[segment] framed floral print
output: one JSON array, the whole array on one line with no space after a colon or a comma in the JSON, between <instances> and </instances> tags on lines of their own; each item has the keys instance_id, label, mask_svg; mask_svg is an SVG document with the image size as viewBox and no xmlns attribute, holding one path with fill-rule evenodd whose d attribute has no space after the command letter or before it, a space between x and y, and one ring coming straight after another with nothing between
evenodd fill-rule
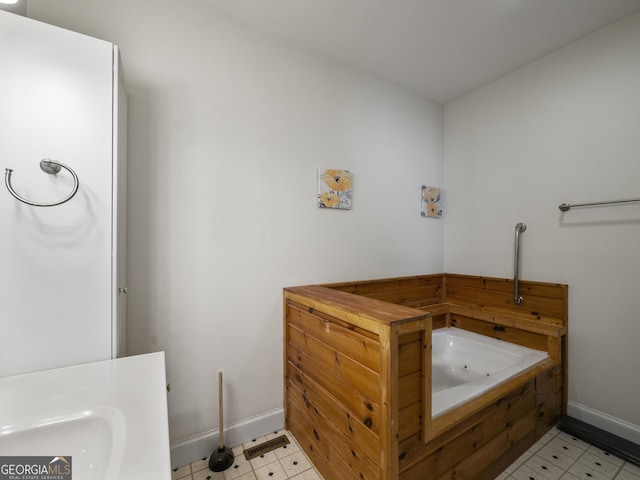
<instances>
[{"instance_id":1,"label":"framed floral print","mask_svg":"<svg viewBox=\"0 0 640 480\"><path fill-rule=\"evenodd\" d=\"M347 170L341 169L331 169L322 167L318 169L318 208L345 209L351 209L352 199L352 173Z\"/></svg>"},{"instance_id":2,"label":"framed floral print","mask_svg":"<svg viewBox=\"0 0 640 480\"><path fill-rule=\"evenodd\" d=\"M442 208L441 188L426 186L421 187L421 217L441 218L443 213Z\"/></svg>"}]
</instances>

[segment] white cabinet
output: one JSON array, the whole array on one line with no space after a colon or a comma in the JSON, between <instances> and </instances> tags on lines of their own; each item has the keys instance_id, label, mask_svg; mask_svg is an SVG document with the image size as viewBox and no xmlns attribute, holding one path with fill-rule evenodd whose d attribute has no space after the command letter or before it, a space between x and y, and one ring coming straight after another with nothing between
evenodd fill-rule
<instances>
[{"instance_id":1,"label":"white cabinet","mask_svg":"<svg viewBox=\"0 0 640 480\"><path fill-rule=\"evenodd\" d=\"M125 313L126 295L118 292L126 286L125 246L126 234L126 105L118 49L113 44L6 12L0 12L0 172L6 177L5 169L12 169L10 180L12 187L22 197L40 203L54 202L67 196L73 186L73 177L64 168L59 174L47 174L38 167L41 159L51 159L67 165L78 175L78 193L66 203L50 207L37 207L25 204L14 198L3 183L0 188L0 377L113 358L124 354Z\"/></svg>"}]
</instances>

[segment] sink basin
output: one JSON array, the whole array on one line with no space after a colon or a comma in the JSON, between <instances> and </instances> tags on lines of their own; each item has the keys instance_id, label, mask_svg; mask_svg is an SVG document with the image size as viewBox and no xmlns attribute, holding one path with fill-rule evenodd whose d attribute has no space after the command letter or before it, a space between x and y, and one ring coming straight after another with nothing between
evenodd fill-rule
<instances>
[{"instance_id":1,"label":"sink basin","mask_svg":"<svg viewBox=\"0 0 640 480\"><path fill-rule=\"evenodd\" d=\"M73 480L170 478L170 466L164 364L164 354L160 352L0 379L0 457L15 456L42 456L71 458Z\"/></svg>"},{"instance_id":2,"label":"sink basin","mask_svg":"<svg viewBox=\"0 0 640 480\"><path fill-rule=\"evenodd\" d=\"M117 477L117 473L120 469L125 441L125 423L124 416L118 409L103 407L103 408L43 419L30 424L5 426L0 431L0 451L3 455L20 456L26 453L30 456L53 456L62 455L72 458L73 473L78 476L80 471L87 472L83 477L97 480Z\"/></svg>"}]
</instances>

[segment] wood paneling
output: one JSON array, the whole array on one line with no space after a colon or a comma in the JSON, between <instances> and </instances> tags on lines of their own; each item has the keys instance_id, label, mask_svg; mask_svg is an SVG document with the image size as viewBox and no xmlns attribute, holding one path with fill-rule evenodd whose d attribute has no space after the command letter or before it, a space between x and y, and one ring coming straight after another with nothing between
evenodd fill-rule
<instances>
[{"instance_id":1,"label":"wood paneling","mask_svg":"<svg viewBox=\"0 0 640 480\"><path fill-rule=\"evenodd\" d=\"M338 453L326 435L325 430L318 426L312 423L311 419L307 417L293 404L289 404L287 422L287 427L293 434L300 443L302 448L310 458L314 465L320 472L325 479L358 480L365 477L361 477L360 474L364 475L364 472L356 472L348 465ZM377 478L381 478L378 473Z\"/></svg>"},{"instance_id":2,"label":"wood paneling","mask_svg":"<svg viewBox=\"0 0 640 480\"><path fill-rule=\"evenodd\" d=\"M351 416L358 420L375 432L379 432L380 426L380 411L378 403L339 378L334 376L320 365L312 360L308 355L289 344L288 349L288 362L290 373L298 383L305 383L305 378L309 378L319 385L340 402L350 412Z\"/></svg>"},{"instance_id":3,"label":"wood paneling","mask_svg":"<svg viewBox=\"0 0 640 480\"><path fill-rule=\"evenodd\" d=\"M512 280L445 274L428 275L284 289L285 375L285 417L287 426L300 441L302 447L327 479L421 480L426 478L441 479L492 479L552 426L566 409L567 286L523 281L520 285L526 303L522 306L512 304L513 284ZM453 326L549 352L550 360L435 419L431 419L431 329Z\"/></svg>"},{"instance_id":4,"label":"wood paneling","mask_svg":"<svg viewBox=\"0 0 640 480\"><path fill-rule=\"evenodd\" d=\"M374 463L380 463L378 458L380 441L378 435L362 421L353 417L352 412L348 411L343 405L308 378L303 382L289 380L287 386L287 404L291 402L301 404L293 397L299 397L310 412L317 414L321 412L327 418L331 418L334 426L339 429L342 434L351 439L352 443L359 445L366 456Z\"/></svg>"},{"instance_id":5,"label":"wood paneling","mask_svg":"<svg viewBox=\"0 0 640 480\"><path fill-rule=\"evenodd\" d=\"M539 350L546 351L548 346L548 337L544 335L523 330L513 326L504 326L455 314L451 314L451 325L459 328L491 337Z\"/></svg>"},{"instance_id":6,"label":"wood paneling","mask_svg":"<svg viewBox=\"0 0 640 480\"><path fill-rule=\"evenodd\" d=\"M470 305L481 308L492 307L518 314L524 314L532 318L559 325L567 318L567 306L566 285L523 281L519 282L519 290L524 299L524 304L520 305L513 304L513 280L446 274L446 302L462 305Z\"/></svg>"},{"instance_id":7,"label":"wood paneling","mask_svg":"<svg viewBox=\"0 0 640 480\"><path fill-rule=\"evenodd\" d=\"M442 303L443 289L443 274L407 277L341 283L337 284L326 284L324 286L353 294L375 298L379 295L394 303L401 303L415 301L437 300L437 303ZM401 301L392 301L387 298L395 298ZM397 291L397 295L392 294Z\"/></svg>"},{"instance_id":8,"label":"wood paneling","mask_svg":"<svg viewBox=\"0 0 640 480\"><path fill-rule=\"evenodd\" d=\"M300 396L291 396L291 405L294 414L303 418L306 424L313 425L311 441L315 443L317 448L325 453L327 458L340 459L339 463L347 467L349 471L361 478L376 479L380 478L380 469L375 457L371 458L362 454L362 449L353 448L354 443L338 429L331 419L326 417L323 412L307 406Z\"/></svg>"},{"instance_id":9,"label":"wood paneling","mask_svg":"<svg viewBox=\"0 0 640 480\"><path fill-rule=\"evenodd\" d=\"M535 383L533 379L509 391L488 405L462 421L456 423L423 445L419 438L415 437L401 443L400 458L401 471L406 470L434 455L430 462L437 462L439 455L464 457L464 445L478 443L481 435L495 435L495 429L501 430L507 422L512 421L534 407L535 403ZM456 463L445 464L445 469ZM480 424L484 425L483 429L477 428ZM440 453L450 449L451 453Z\"/></svg>"},{"instance_id":10,"label":"wood paneling","mask_svg":"<svg viewBox=\"0 0 640 480\"><path fill-rule=\"evenodd\" d=\"M290 345L303 355L307 356L326 371L326 375L330 374L340 379L351 387L370 399L377 398L378 392L379 374L358 362L347 355L318 340L313 336L304 332L293 325L289 325L288 337ZM303 358L297 361L302 365Z\"/></svg>"},{"instance_id":11,"label":"wood paneling","mask_svg":"<svg viewBox=\"0 0 640 480\"><path fill-rule=\"evenodd\" d=\"M537 438L541 437L560 420L563 414L563 377L562 367L559 365L539 375L536 379L537 403L537 428L536 432Z\"/></svg>"},{"instance_id":12,"label":"wood paneling","mask_svg":"<svg viewBox=\"0 0 640 480\"><path fill-rule=\"evenodd\" d=\"M494 462L499 460L504 455L515 445L525 438L532 444L535 440L535 417L532 410L524 417L518 420L515 424L506 426L494 437L480 448L476 448L469 451L466 457L452 468L443 474L437 477L432 477L440 480L450 479L453 480L477 480L481 472Z\"/></svg>"},{"instance_id":13,"label":"wood paneling","mask_svg":"<svg viewBox=\"0 0 640 480\"><path fill-rule=\"evenodd\" d=\"M314 336L315 338L376 372L380 371L379 342L353 329L343 326L336 322L301 309L294 305L289 305L287 315L290 324Z\"/></svg>"}]
</instances>

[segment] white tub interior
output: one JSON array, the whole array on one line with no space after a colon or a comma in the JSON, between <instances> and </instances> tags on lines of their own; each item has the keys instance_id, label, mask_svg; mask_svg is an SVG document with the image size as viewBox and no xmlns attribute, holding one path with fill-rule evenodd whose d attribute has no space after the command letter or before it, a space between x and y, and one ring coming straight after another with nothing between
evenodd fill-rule
<instances>
[{"instance_id":1,"label":"white tub interior","mask_svg":"<svg viewBox=\"0 0 640 480\"><path fill-rule=\"evenodd\" d=\"M433 330L432 335L432 418L440 415L476 397L490 389L549 358L547 352L537 350L452 327Z\"/></svg>"}]
</instances>

